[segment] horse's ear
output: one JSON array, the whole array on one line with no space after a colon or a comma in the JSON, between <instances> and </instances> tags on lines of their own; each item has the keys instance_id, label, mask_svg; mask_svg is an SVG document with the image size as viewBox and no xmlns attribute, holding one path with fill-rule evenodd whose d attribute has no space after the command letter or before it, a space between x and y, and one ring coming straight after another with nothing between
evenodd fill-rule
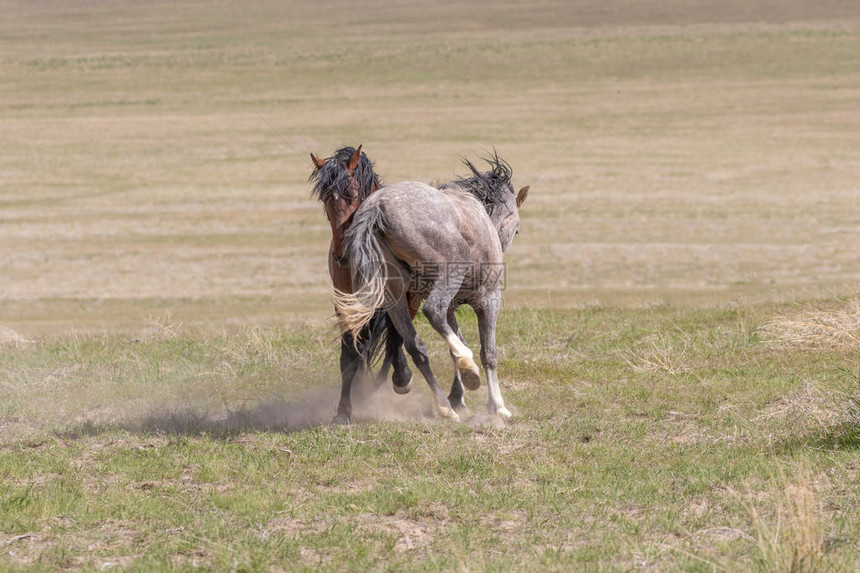
<instances>
[{"instance_id":1,"label":"horse's ear","mask_svg":"<svg viewBox=\"0 0 860 573\"><path fill-rule=\"evenodd\" d=\"M325 164L326 161L317 157L312 153L310 155L313 163L316 169L317 170L321 169Z\"/></svg>"},{"instance_id":2,"label":"horse's ear","mask_svg":"<svg viewBox=\"0 0 860 573\"><path fill-rule=\"evenodd\" d=\"M360 144L359 146L350 158L347 167L351 175L358 166L360 161L361 154L361 150L362 146Z\"/></svg>"},{"instance_id":3,"label":"horse's ear","mask_svg":"<svg viewBox=\"0 0 860 573\"><path fill-rule=\"evenodd\" d=\"M526 199L530 188L530 186L526 186L521 188L518 193L516 199L516 203L518 210Z\"/></svg>"}]
</instances>

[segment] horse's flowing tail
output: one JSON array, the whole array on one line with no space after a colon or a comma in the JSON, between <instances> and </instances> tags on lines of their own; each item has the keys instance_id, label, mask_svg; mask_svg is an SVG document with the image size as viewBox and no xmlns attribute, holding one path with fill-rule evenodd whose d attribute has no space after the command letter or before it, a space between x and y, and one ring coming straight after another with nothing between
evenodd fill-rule
<instances>
[{"instance_id":1,"label":"horse's flowing tail","mask_svg":"<svg viewBox=\"0 0 860 573\"><path fill-rule=\"evenodd\" d=\"M376 310L385 306L385 288L388 280L383 252L375 235L383 226L382 213L377 204L357 213L353 222L346 234L346 252L352 271L353 293L347 293L334 288L334 301L338 323L342 333L350 333L357 345L361 331L372 321Z\"/></svg>"}]
</instances>

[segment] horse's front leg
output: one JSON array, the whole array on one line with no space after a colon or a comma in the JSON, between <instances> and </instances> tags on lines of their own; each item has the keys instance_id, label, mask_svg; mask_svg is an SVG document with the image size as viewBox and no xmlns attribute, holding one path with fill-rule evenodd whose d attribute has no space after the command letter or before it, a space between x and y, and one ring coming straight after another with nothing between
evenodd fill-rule
<instances>
[{"instance_id":1,"label":"horse's front leg","mask_svg":"<svg viewBox=\"0 0 860 573\"><path fill-rule=\"evenodd\" d=\"M360 372L363 363L363 359L359 353L355 348L352 337L348 332L341 337L341 346L340 367L342 379L341 395L337 410L337 415L333 418L333 423L342 424L349 424L352 412L351 399L351 388L354 380Z\"/></svg>"}]
</instances>

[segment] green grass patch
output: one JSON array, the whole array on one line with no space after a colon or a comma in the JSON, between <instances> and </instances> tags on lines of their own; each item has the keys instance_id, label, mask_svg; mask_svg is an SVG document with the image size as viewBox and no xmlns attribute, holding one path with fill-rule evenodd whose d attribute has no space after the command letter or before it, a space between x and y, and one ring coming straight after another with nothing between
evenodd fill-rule
<instances>
[{"instance_id":1,"label":"green grass patch","mask_svg":"<svg viewBox=\"0 0 860 573\"><path fill-rule=\"evenodd\" d=\"M499 330L505 398L517 410L514 422L503 427L439 423L425 414L395 422L362 417L369 401L357 403L359 425L330 427L337 393L336 346L313 325L270 326L226 332L172 331L169 324L138 336L109 334L45 340L1 350L4 393L1 423L16 432L0 448L0 510L4 568L97 568L112 562L137 570L192 567L253 569L448 570L465 566L482 570L657 567L661 569L777 569L800 539L779 533L788 524L821 533L807 551L815 565L847 571L857 565L853 544L860 524L848 509L856 502L856 418L828 426L803 424L783 414L782 402L801 399L802 388L841 389L858 366L856 349L784 348L764 326L788 308L752 307L729 310L680 310L665 306L640 310L603 308L505 311ZM447 355L421 320L439 374L447 372ZM785 491L802 489L809 499L802 515L786 502ZM411 396L384 399L396 411L399 399L431 402L420 381ZM473 315L459 314L467 340L476 340ZM468 399L475 412L482 411L485 395L482 390Z\"/></svg>"}]
</instances>

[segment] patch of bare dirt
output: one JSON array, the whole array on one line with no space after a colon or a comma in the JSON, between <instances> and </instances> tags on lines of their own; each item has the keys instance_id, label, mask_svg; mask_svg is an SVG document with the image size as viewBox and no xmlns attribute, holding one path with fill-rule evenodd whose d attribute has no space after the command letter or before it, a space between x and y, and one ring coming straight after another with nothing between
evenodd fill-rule
<instances>
[{"instance_id":1,"label":"patch of bare dirt","mask_svg":"<svg viewBox=\"0 0 860 573\"><path fill-rule=\"evenodd\" d=\"M522 534L523 529L527 527L528 523L527 514L523 511L511 511L507 512L502 512L487 516L483 521L485 526L490 530L498 533L504 538L512 539L518 537Z\"/></svg>"},{"instance_id":2,"label":"patch of bare dirt","mask_svg":"<svg viewBox=\"0 0 860 573\"><path fill-rule=\"evenodd\" d=\"M444 528L444 523L436 520L416 520L399 514L395 515L360 514L355 518L360 529L371 529L376 532L380 531L398 538L393 547L396 553L404 553L423 548L431 544L434 539Z\"/></svg>"},{"instance_id":3,"label":"patch of bare dirt","mask_svg":"<svg viewBox=\"0 0 860 573\"><path fill-rule=\"evenodd\" d=\"M318 520L310 521L301 519L286 517L277 517L268 521L262 529L261 535L264 539L276 534L285 537L296 537L308 534L317 534L326 530L329 526L328 520Z\"/></svg>"}]
</instances>

